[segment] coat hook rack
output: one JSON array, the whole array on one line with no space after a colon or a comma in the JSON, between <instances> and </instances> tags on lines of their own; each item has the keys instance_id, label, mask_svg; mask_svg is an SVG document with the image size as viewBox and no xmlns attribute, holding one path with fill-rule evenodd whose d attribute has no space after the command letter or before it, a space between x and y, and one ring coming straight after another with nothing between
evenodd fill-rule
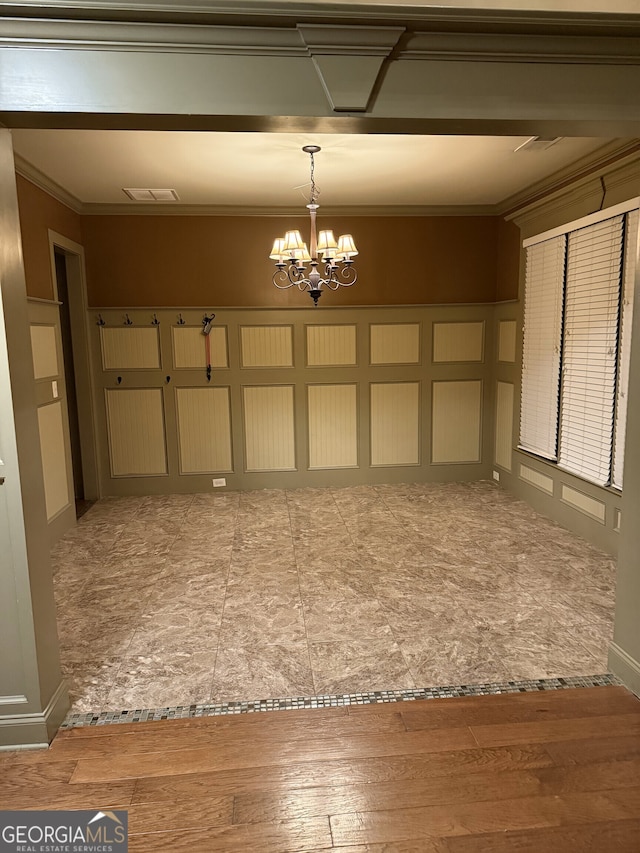
<instances>
[{"instance_id":1,"label":"coat hook rack","mask_svg":"<svg viewBox=\"0 0 640 853\"><path fill-rule=\"evenodd\" d=\"M104 326L107 324L106 323L101 314L98 314L97 325L100 326Z\"/></svg>"},{"instance_id":2,"label":"coat hook rack","mask_svg":"<svg viewBox=\"0 0 640 853\"><path fill-rule=\"evenodd\" d=\"M125 315L124 325L131 326L129 325L133 325L133 321L130 318L127 312Z\"/></svg>"}]
</instances>

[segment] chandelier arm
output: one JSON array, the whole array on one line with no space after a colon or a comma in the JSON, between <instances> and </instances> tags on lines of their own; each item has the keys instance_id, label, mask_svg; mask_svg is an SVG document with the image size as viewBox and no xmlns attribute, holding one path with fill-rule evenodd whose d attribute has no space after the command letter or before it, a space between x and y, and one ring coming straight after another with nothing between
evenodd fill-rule
<instances>
[{"instance_id":1,"label":"chandelier arm","mask_svg":"<svg viewBox=\"0 0 640 853\"><path fill-rule=\"evenodd\" d=\"M277 269L273 276L272 283L279 289L288 289L298 284L296 280L291 280L291 278L287 271L283 269Z\"/></svg>"},{"instance_id":2,"label":"chandelier arm","mask_svg":"<svg viewBox=\"0 0 640 853\"><path fill-rule=\"evenodd\" d=\"M339 268L334 275L334 280L336 280L339 286L349 287L356 283L358 275L355 267L351 265L346 265Z\"/></svg>"}]
</instances>

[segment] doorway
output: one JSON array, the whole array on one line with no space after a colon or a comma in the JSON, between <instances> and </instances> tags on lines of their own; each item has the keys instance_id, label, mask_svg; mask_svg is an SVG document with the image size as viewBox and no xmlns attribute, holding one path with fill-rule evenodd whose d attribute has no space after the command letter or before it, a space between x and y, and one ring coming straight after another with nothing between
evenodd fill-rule
<instances>
[{"instance_id":1,"label":"doorway","mask_svg":"<svg viewBox=\"0 0 640 853\"><path fill-rule=\"evenodd\" d=\"M49 236L51 271L54 283L54 290L59 307L59 324L67 403L73 488L77 518L81 517L100 495L96 450L89 340L87 329L87 303L83 247L50 229Z\"/></svg>"}]
</instances>

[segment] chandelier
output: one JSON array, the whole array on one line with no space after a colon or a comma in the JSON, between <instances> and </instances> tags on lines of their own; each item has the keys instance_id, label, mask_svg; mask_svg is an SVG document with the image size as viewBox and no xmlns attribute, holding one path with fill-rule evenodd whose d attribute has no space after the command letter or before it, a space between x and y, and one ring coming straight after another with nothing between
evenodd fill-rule
<instances>
[{"instance_id":1,"label":"chandelier","mask_svg":"<svg viewBox=\"0 0 640 853\"><path fill-rule=\"evenodd\" d=\"M307 207L310 213L310 236L308 248L298 230L286 232L285 236L275 239L269 258L275 260L276 271L273 277L273 284L280 289L287 289L296 285L300 291L308 291L316 307L324 287L334 291L341 286L351 286L357 281L357 272L353 264L353 258L358 252L351 234L342 235L336 241L332 230L322 230L316 235L316 213L319 207L317 200L319 193L314 180L314 155L322 149L318 146L308 145L301 149L310 155L310 198Z\"/></svg>"}]
</instances>

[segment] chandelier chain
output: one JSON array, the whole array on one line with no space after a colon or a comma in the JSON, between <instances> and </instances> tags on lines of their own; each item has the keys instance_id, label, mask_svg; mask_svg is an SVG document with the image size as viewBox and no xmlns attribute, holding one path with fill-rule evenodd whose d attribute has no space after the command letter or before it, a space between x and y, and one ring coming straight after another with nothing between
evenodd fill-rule
<instances>
[{"instance_id":1,"label":"chandelier chain","mask_svg":"<svg viewBox=\"0 0 640 853\"><path fill-rule=\"evenodd\" d=\"M314 154L312 151L310 154L310 204L315 204L318 195L314 178L315 164L314 158Z\"/></svg>"}]
</instances>

